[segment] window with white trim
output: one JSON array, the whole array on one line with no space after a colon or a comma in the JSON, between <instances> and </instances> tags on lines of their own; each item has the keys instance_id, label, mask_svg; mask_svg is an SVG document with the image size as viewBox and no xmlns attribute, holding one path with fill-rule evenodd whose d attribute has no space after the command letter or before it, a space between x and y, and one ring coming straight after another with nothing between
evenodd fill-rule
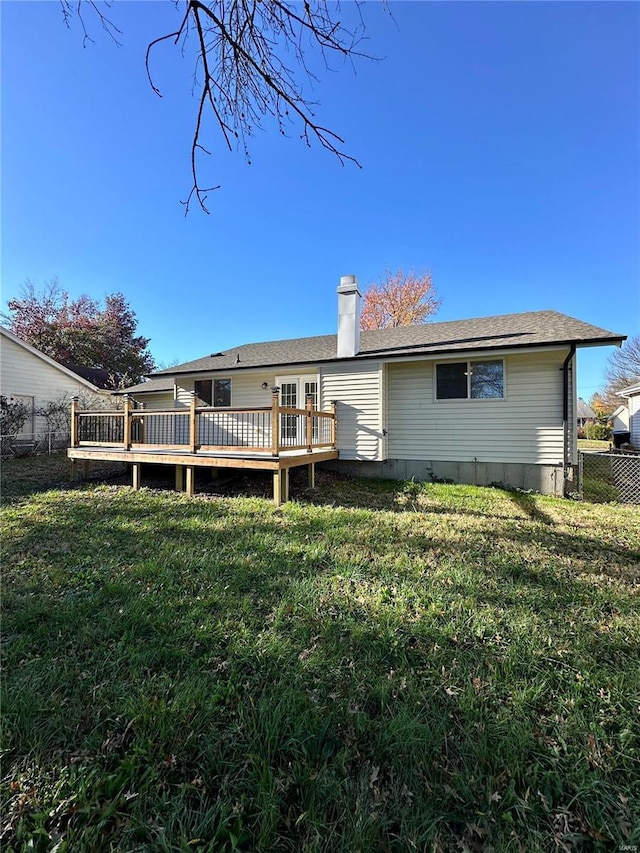
<instances>
[{"instance_id":1,"label":"window with white trim","mask_svg":"<svg viewBox=\"0 0 640 853\"><path fill-rule=\"evenodd\" d=\"M472 399L504 399L504 359L471 360L436 364L436 399L441 400Z\"/></svg>"}]
</instances>

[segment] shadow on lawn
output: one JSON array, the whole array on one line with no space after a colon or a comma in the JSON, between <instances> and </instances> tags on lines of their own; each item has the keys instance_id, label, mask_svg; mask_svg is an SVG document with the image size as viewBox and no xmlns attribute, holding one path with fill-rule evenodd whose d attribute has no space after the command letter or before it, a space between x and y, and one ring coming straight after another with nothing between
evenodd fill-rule
<instances>
[{"instance_id":1,"label":"shadow on lawn","mask_svg":"<svg viewBox=\"0 0 640 853\"><path fill-rule=\"evenodd\" d=\"M521 509L523 510L530 519L548 525L555 525L554 521L538 504L534 497L529 493L518 491L508 490L507 493L512 501Z\"/></svg>"},{"instance_id":2,"label":"shadow on lawn","mask_svg":"<svg viewBox=\"0 0 640 853\"><path fill-rule=\"evenodd\" d=\"M310 505L281 510L217 500L154 499L153 494L116 490L91 490L80 504L22 521L10 544L5 571L4 630L7 636L8 750L4 763L11 828L4 842L37 838L38 819L48 836L100 850L105 838L122 849L307 849L312 850L497 849L546 850L577 837L585 851L626 841L621 793L633 789L636 767L615 739L633 713L619 662L637 663L638 651L615 621L629 605L620 590L567 570L568 563L585 567L603 547L597 538L524 521L497 516L484 538L474 524L481 513L461 507L458 522L442 529L424 512L399 514L397 490L384 486L373 499L389 505L371 508L364 494L357 508ZM637 570L638 551L606 548L610 575L622 582ZM603 635L570 626L571 619L599 614L609 626ZM599 714L605 684L612 716L605 729ZM546 638L568 644L561 654Z\"/></svg>"}]
</instances>

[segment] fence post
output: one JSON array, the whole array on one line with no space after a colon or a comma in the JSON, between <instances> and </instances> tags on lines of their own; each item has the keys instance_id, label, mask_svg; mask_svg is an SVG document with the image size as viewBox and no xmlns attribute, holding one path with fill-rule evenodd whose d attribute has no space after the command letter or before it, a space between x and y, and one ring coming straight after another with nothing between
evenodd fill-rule
<instances>
[{"instance_id":1,"label":"fence post","mask_svg":"<svg viewBox=\"0 0 640 853\"><path fill-rule=\"evenodd\" d=\"M126 393L123 397L123 445L125 450L129 450L131 447L131 397Z\"/></svg>"},{"instance_id":2,"label":"fence post","mask_svg":"<svg viewBox=\"0 0 640 853\"><path fill-rule=\"evenodd\" d=\"M71 406L71 425L70 446L73 448L78 446L78 415L79 397L76 395L72 397Z\"/></svg>"},{"instance_id":3,"label":"fence post","mask_svg":"<svg viewBox=\"0 0 640 853\"><path fill-rule=\"evenodd\" d=\"M313 395L309 394L306 399L306 436L307 452L312 453L313 433Z\"/></svg>"},{"instance_id":4,"label":"fence post","mask_svg":"<svg viewBox=\"0 0 640 853\"><path fill-rule=\"evenodd\" d=\"M578 451L578 474L577 491L581 499L584 499L583 489L584 475L584 454L582 451Z\"/></svg>"},{"instance_id":5,"label":"fence post","mask_svg":"<svg viewBox=\"0 0 640 853\"><path fill-rule=\"evenodd\" d=\"M197 436L196 413L197 397L195 391L192 391L191 394L189 420L189 438L190 452L195 454L196 450Z\"/></svg>"},{"instance_id":6,"label":"fence post","mask_svg":"<svg viewBox=\"0 0 640 853\"><path fill-rule=\"evenodd\" d=\"M271 419L272 445L272 456L278 456L279 452L279 396L280 388L276 386L271 388L272 394Z\"/></svg>"}]
</instances>

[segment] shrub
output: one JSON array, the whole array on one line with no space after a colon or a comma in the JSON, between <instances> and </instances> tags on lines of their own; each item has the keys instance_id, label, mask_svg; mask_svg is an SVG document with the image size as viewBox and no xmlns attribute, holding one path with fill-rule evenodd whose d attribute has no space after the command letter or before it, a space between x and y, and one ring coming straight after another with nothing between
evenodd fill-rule
<instances>
[{"instance_id":1,"label":"shrub","mask_svg":"<svg viewBox=\"0 0 640 853\"><path fill-rule=\"evenodd\" d=\"M611 440L612 434L612 430L608 425L599 423L595 423L591 424L587 424L585 430L586 438L590 440L602 440L604 441Z\"/></svg>"},{"instance_id":2,"label":"shrub","mask_svg":"<svg viewBox=\"0 0 640 853\"><path fill-rule=\"evenodd\" d=\"M28 417L28 411L26 405L22 402L13 402L2 395L0 398L0 435L5 436L15 436L22 428Z\"/></svg>"}]
</instances>

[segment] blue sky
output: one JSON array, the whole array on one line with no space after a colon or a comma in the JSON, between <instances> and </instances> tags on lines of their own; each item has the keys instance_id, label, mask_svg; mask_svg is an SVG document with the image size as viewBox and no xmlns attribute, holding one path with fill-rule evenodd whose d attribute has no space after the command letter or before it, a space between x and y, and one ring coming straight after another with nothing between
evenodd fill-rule
<instances>
[{"instance_id":1,"label":"blue sky","mask_svg":"<svg viewBox=\"0 0 640 853\"><path fill-rule=\"evenodd\" d=\"M149 88L143 63L147 42L174 29L180 17L171 2L114 2L110 15L124 33L118 48L87 15L95 42L83 47L80 27L64 28L58 2L4 2L0 3L2 33L2 307L30 277L38 286L56 276L72 295L124 292L158 362L184 361L246 342L335 332L336 288L340 275L355 273L364 287L388 268L430 270L443 304L436 319L444 320L551 308L630 336L640 331L640 50L640 4L585 2L390 2L393 19L376 3L365 4L366 49L382 59L349 66L337 62L310 91L321 123L338 132L363 168L340 164L319 146L305 147L294 125L285 139L269 124L250 141L251 166L241 152L227 153L212 124L203 139L213 154L202 160L202 181L223 184L209 199L209 217L194 208L186 219L181 203L190 189L189 149L197 103L190 90L191 65L168 45L157 48L152 66L162 99ZM579 358L579 394L588 398L600 386L609 348L583 351ZM354 5L343 3L343 18L353 16Z\"/></svg>"}]
</instances>

